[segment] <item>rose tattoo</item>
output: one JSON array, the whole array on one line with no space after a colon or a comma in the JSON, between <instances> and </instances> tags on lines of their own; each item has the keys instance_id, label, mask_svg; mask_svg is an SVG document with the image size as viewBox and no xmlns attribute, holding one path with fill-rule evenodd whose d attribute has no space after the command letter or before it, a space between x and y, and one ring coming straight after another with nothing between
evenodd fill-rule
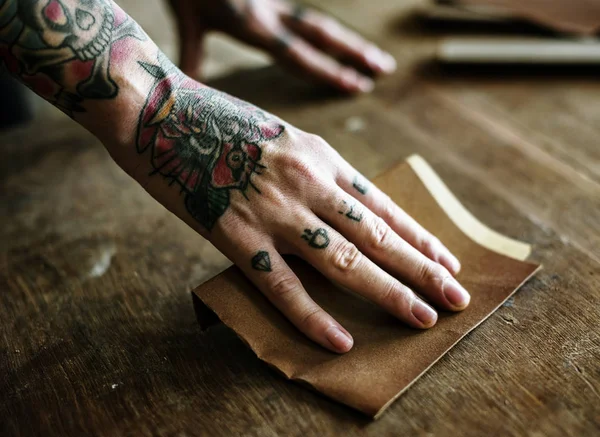
<instances>
[{"instance_id":1,"label":"rose tattoo","mask_svg":"<svg viewBox=\"0 0 600 437\"><path fill-rule=\"evenodd\" d=\"M251 181L252 174L260 174L260 170L265 168L260 162L262 152L261 145L280 136L285 127L274 117L249 104L225 94L203 86L184 75L169 62L163 55L159 55L159 66L141 62L141 66L156 79L140 117L137 140L137 151L143 153L150 148L151 154L152 174L158 173L170 180L170 184L177 183L185 195L185 204L189 213L209 231L230 205L230 190L238 190L248 199L246 192L249 186L260 192Z\"/></svg>"}]
</instances>

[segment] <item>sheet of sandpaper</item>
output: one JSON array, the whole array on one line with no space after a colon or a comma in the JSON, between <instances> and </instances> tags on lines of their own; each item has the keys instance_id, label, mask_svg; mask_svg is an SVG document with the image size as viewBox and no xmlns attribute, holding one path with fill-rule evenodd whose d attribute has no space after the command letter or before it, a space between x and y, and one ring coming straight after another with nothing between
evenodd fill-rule
<instances>
[{"instance_id":1,"label":"sheet of sandpaper","mask_svg":"<svg viewBox=\"0 0 600 437\"><path fill-rule=\"evenodd\" d=\"M561 32L588 35L600 32L600 2L596 0L457 0L449 3L454 4L473 5L497 8L503 14L509 14L517 18L528 20Z\"/></svg>"},{"instance_id":2,"label":"sheet of sandpaper","mask_svg":"<svg viewBox=\"0 0 600 437\"><path fill-rule=\"evenodd\" d=\"M304 383L327 396L376 418L406 389L464 336L490 315L538 269L538 265L522 261L529 255L530 246L503 236L487 228L467 212L421 157L414 156L377 179L373 182L390 195L392 199L440 239L462 262L462 270L457 278L472 294L470 306L461 313L440 313L437 325L429 330L412 329L371 303L338 288L306 263L296 258L287 258L288 262L314 300L342 324L354 337L354 349L343 355L335 354L310 341L277 311L236 267L232 267L195 289L197 312L200 323L210 323L211 310L245 342L260 358L290 379Z\"/></svg>"}]
</instances>

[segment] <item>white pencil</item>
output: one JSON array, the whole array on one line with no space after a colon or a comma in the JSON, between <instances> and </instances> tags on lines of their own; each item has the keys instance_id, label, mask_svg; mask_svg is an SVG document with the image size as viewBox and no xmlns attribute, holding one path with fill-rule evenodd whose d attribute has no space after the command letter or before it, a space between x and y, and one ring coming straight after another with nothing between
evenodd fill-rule
<instances>
[{"instance_id":1,"label":"white pencil","mask_svg":"<svg viewBox=\"0 0 600 437\"><path fill-rule=\"evenodd\" d=\"M449 38L442 40L439 44L436 55L438 60L445 63L512 63L535 64L593 64L600 63L600 40L592 38L572 40L517 38Z\"/></svg>"}]
</instances>

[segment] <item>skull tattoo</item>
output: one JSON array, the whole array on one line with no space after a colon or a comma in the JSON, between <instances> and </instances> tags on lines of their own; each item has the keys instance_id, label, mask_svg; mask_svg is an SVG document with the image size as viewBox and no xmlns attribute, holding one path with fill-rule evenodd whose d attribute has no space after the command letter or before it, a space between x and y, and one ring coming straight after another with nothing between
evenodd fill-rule
<instances>
[{"instance_id":1,"label":"skull tattoo","mask_svg":"<svg viewBox=\"0 0 600 437\"><path fill-rule=\"evenodd\" d=\"M0 35L8 35L7 42L0 36L0 44L5 43L9 45L9 52L18 62L17 73L29 76L44 74L60 86L52 102L68 112L84 110L78 105L84 98L103 99L115 97L119 89L110 76L111 47L113 43L125 37L134 37L141 40L145 38L140 28L127 16L118 25L112 3L108 0L0 0L0 7L7 3L14 16L4 28L0 26ZM62 86L63 77L69 73L69 69L85 70L86 63L91 63L87 77L77 84L75 93L66 92Z\"/></svg>"}]
</instances>

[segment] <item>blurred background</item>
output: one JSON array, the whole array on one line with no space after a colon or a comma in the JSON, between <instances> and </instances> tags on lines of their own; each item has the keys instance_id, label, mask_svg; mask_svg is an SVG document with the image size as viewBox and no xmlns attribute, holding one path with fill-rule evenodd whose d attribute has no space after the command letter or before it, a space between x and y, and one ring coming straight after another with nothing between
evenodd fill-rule
<instances>
[{"instance_id":1,"label":"blurred background","mask_svg":"<svg viewBox=\"0 0 600 437\"><path fill-rule=\"evenodd\" d=\"M7 129L24 120L56 120L69 119L66 115L2 72L0 76L0 86L2 90L2 101L0 105L0 128ZM206 40L203 73L205 79L210 80L227 74L239 69L264 66L270 63L269 57L263 53L235 41L220 34L211 33ZM138 22L165 54L177 63L178 49L175 22L167 2L163 0L146 0L142 2L134 0L118 0L117 3L131 16Z\"/></svg>"},{"instance_id":2,"label":"blurred background","mask_svg":"<svg viewBox=\"0 0 600 437\"><path fill-rule=\"evenodd\" d=\"M106 435L341 435L346 435L533 436L598 435L600 379L600 92L600 50L594 35L600 21L600 2L589 0L461 0L457 8L448 1L406 0L317 0L312 2L389 51L397 59L398 72L379 81L372 93L349 98L302 81L269 65L269 58L222 35L208 36L203 72L210 85L252 102L300 128L323 137L367 178L374 177L414 153L426 159L470 212L494 230L534 245L534 259L544 265L543 271L485 323L450 352L378 421L370 424L354 413L283 379L262 364L233 333L223 328L206 336L200 332L188 292L231 264L222 254L152 198L116 165L97 139L56 108L11 83L0 91L0 121L27 117L31 121L0 133L0 435ZM172 60L177 61L178 47L174 23L165 0L117 0ZM519 8L521 20L489 6L507 3ZM553 21L555 30L539 24Z\"/></svg>"}]
</instances>

